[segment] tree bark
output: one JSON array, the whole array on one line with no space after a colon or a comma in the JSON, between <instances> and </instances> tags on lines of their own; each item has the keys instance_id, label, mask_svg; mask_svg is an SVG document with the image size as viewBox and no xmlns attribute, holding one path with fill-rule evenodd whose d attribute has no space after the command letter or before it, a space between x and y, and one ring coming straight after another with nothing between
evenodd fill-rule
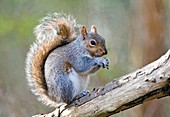
<instances>
[{"instance_id":1,"label":"tree bark","mask_svg":"<svg viewBox=\"0 0 170 117\"><path fill-rule=\"evenodd\" d=\"M129 46L130 50L129 51L131 56L129 57L131 62L131 66L133 66L133 68L137 68L142 67L154 61L160 57L165 51L165 47L166 25L165 18L166 20L166 1L164 0L131 0L130 3L131 9L133 13L130 15L132 15L130 19L131 25L131 27L129 27L130 33L129 31L130 37L129 36L130 41ZM159 101L153 101L149 103L146 103L133 109L134 112L138 113L138 117L163 117L165 116L163 112L164 106L163 100ZM151 110L153 111L151 113L150 109ZM133 117L133 115L129 114Z\"/></svg>"},{"instance_id":2,"label":"tree bark","mask_svg":"<svg viewBox=\"0 0 170 117\"><path fill-rule=\"evenodd\" d=\"M127 109L143 103L143 102L167 96L169 96L170 92L170 87L169 83L170 79L170 49L166 54L156 61L142 68L114 80L105 85L95 89L92 92L85 96L75 100L70 104L67 106L68 108L62 112L61 116L80 117L87 117L91 116L96 117L106 117ZM59 116L54 113L58 113L58 110L46 115L47 117L52 117ZM45 115L40 115L44 117ZM37 117L39 116L38 114Z\"/></svg>"}]
</instances>

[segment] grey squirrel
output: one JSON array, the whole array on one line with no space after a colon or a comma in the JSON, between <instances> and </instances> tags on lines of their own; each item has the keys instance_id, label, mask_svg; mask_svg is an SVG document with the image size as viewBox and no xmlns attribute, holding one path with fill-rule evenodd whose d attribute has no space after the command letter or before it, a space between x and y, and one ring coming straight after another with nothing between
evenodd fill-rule
<instances>
[{"instance_id":1,"label":"grey squirrel","mask_svg":"<svg viewBox=\"0 0 170 117\"><path fill-rule=\"evenodd\" d=\"M62 13L55 13L48 16L41 20L40 24L35 28L34 33L36 37L36 41L32 44L28 53L27 53L25 70L26 72L26 77L33 93L37 96L40 101L49 106L55 107L59 107L63 104L67 104L74 99L76 95L80 94L83 89L83 85L81 81L82 78L87 78L88 75L95 72L100 68L108 68L109 63L108 58L100 57L108 53L107 52L104 38L99 35L95 26L92 24L90 32L87 32L86 27L83 25L80 30L80 25L76 23L76 20L72 16Z\"/></svg>"}]
</instances>

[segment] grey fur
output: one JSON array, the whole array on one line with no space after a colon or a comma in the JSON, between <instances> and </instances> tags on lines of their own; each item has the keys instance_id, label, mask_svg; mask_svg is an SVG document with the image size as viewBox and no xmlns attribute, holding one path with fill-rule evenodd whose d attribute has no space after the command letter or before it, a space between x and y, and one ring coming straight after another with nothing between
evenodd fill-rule
<instances>
[{"instance_id":1,"label":"grey fur","mask_svg":"<svg viewBox=\"0 0 170 117\"><path fill-rule=\"evenodd\" d=\"M53 25L49 23L49 21L53 21L59 18L61 18L66 19L71 25L74 30L72 35L76 38L78 34L79 36L80 31L79 30L80 26L76 21L71 15L68 15L64 13L53 13L55 14L50 14L46 17L41 20L39 25L36 26L34 30L34 35L35 33L36 40L30 47L30 49L27 55L25 63L25 68L26 76L27 80L32 92L38 97L38 100L49 106L56 107L57 107L63 104L61 103L57 104L56 102L50 99L48 95L42 93L38 87L37 89L37 82L35 78L33 77L32 72L32 68L33 60L34 56L41 47L41 44L48 43L48 41L56 40L55 39L56 36L57 38L57 28L53 28L55 27ZM48 28L52 29L51 32L47 31Z\"/></svg>"},{"instance_id":2,"label":"grey fur","mask_svg":"<svg viewBox=\"0 0 170 117\"><path fill-rule=\"evenodd\" d=\"M47 105L54 107L58 107L66 103L68 103L78 94L83 90L82 80L80 79L85 78L87 78L88 75L97 71L100 67L104 68L108 67L109 62L108 59L101 57L92 57L88 51L84 44L84 42L80 37L76 36L80 34L79 27L81 26L75 22L77 21L71 16L63 13L55 13L53 14L48 16L41 20L39 25L35 28L34 33L36 37L36 41L34 42L30 48L30 50L27 55L25 68L26 74L27 79L33 93L37 96L40 101ZM32 73L32 69L33 59L39 49L41 49L41 45L45 43L49 43L50 41L48 40L55 40L55 37L57 37L58 28L48 22L54 20L58 18L60 18L67 19L69 23L73 26L73 32L72 37L76 39L68 44L58 47L50 53L45 62L44 72L45 74L45 79L47 86L47 94L41 91L45 89L40 89L38 88L36 79L33 77ZM69 69L69 73L66 73L65 66L66 61L67 62L68 62L73 66ZM52 29L50 30L52 31L47 31L48 28ZM104 45L104 41L102 38L103 43ZM40 80L42 79L41 77Z\"/></svg>"},{"instance_id":3,"label":"grey fur","mask_svg":"<svg viewBox=\"0 0 170 117\"><path fill-rule=\"evenodd\" d=\"M59 102L64 102L68 103L78 94L83 90L81 84L73 84L69 77L72 72L76 72L78 78L80 81L82 77L86 77L91 73L95 72L96 71L101 67L105 67L109 64L108 59L101 57L91 57L85 46L83 40L79 38L78 38L74 41L64 46L58 48L51 52L46 61L45 66L45 76L47 83L47 84L49 91L49 96L51 96L54 101ZM69 62L72 66L73 67L68 74L65 71L64 64L65 62ZM81 89L75 91L77 85L80 85ZM78 82L76 83L80 83L82 82Z\"/></svg>"}]
</instances>

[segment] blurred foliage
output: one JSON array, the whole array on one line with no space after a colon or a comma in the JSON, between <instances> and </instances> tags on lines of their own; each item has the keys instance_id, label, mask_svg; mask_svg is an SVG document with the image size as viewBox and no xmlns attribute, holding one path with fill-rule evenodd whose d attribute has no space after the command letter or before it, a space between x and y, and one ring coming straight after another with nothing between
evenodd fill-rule
<instances>
[{"instance_id":1,"label":"blurred foliage","mask_svg":"<svg viewBox=\"0 0 170 117\"><path fill-rule=\"evenodd\" d=\"M130 54L130 44L132 43L130 40L131 35L133 35L130 29L131 25L131 20L134 16L134 12L131 7L132 0L109 0L105 1L101 0L48 0L36 0L32 1L24 0L0 0L0 79L0 117L25 117L33 115L37 113L46 113L53 109L48 108L41 104L37 101L34 95L32 95L28 88L24 70L26 53L29 49L30 44L35 40L33 33L33 28L37 25L39 20L47 14L55 12L59 12L63 11L74 16L80 24L84 24L88 27L93 24L97 26L99 34L106 38L106 41L109 53L107 56L110 60L110 70L101 70L95 74L92 79L91 88L99 86L114 79L135 69L132 64ZM170 17L169 8L170 2L167 0L166 14L165 12L166 17L164 22L166 25L166 32L165 36L167 40L165 46L169 49L170 41L168 40L169 36ZM135 112L131 111L132 114L126 114L129 112L124 112L120 114L114 115L117 116L126 117L126 115L132 116ZM162 112L168 117L170 114L168 108L170 108L167 104L165 107L166 112Z\"/></svg>"}]
</instances>

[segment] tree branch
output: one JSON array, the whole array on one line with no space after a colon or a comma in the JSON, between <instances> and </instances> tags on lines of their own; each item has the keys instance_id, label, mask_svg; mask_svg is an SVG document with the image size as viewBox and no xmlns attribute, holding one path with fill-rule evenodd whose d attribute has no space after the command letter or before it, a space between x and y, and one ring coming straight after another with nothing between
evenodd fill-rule
<instances>
[{"instance_id":1,"label":"tree branch","mask_svg":"<svg viewBox=\"0 0 170 117\"><path fill-rule=\"evenodd\" d=\"M166 54L156 61L148 65L129 74L123 76L112 81L105 85L93 90L92 92L85 96L73 101L72 103L68 105L68 109L63 111L63 116L79 117L84 116L82 117L93 116L98 117L102 116L103 117L111 115L135 106L147 101L168 96L170 93L170 88L169 84L170 78L170 49ZM51 113L54 113L51 115L55 115L55 111Z\"/></svg>"}]
</instances>

